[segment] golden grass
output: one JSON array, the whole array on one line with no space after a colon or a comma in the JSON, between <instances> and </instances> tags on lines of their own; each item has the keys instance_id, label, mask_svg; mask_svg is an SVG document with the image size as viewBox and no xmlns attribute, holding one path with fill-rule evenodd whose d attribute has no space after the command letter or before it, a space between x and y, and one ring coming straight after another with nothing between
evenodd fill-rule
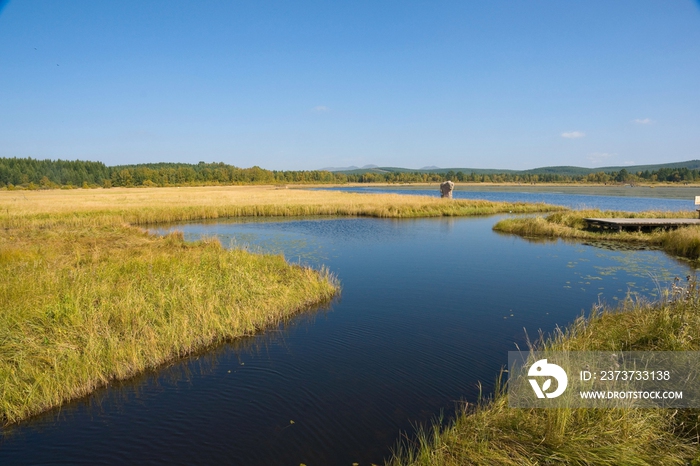
<instances>
[{"instance_id":1,"label":"golden grass","mask_svg":"<svg viewBox=\"0 0 700 466\"><path fill-rule=\"evenodd\" d=\"M693 212L669 212L649 211L636 213L592 210L557 212L544 216L505 219L494 225L493 230L503 233L516 234L525 237L533 237L596 240L606 240L647 244L660 247L670 254L696 260L700 259L700 227L694 226L684 227L673 230L664 231L660 229L650 232L623 232L587 230L583 219L588 217L595 218L694 218L697 214Z\"/></svg>"},{"instance_id":2,"label":"golden grass","mask_svg":"<svg viewBox=\"0 0 700 466\"><path fill-rule=\"evenodd\" d=\"M112 189L28 191L0 191L0 225L38 220L42 222L67 221L90 218L113 224L125 223L136 224L211 219L229 217L258 216L344 215L399 218L449 216L482 215L506 212L522 213L555 211L563 208L542 204L493 202L477 200L446 200L432 197L385 194L367 194L278 188L262 186L231 187L146 188L140 189L116 188Z\"/></svg>"},{"instance_id":3,"label":"golden grass","mask_svg":"<svg viewBox=\"0 0 700 466\"><path fill-rule=\"evenodd\" d=\"M503 386L499 381L499 388L492 400L467 407L458 412L455 421L446 426L435 425L431 431L420 430L415 441L406 441L396 449L394 457L386 463L391 466L534 465L667 465L700 464L698 452L698 410L644 409L530 409L510 408ZM557 332L537 348L557 351L644 351L648 350L671 351L700 351L700 298L696 284L693 280L671 300L667 299L655 304L628 300L618 309L596 308L588 318L578 318L565 332Z\"/></svg>"},{"instance_id":4,"label":"golden grass","mask_svg":"<svg viewBox=\"0 0 700 466\"><path fill-rule=\"evenodd\" d=\"M293 190L257 187L217 187L24 191L0 191L0 397L0 423L15 422L88 393L111 380L124 378L214 343L254 333L309 306L332 298L339 286L329 273L287 264L281 256L257 255L238 250L228 251L212 240L187 245L177 233L164 238L149 235L133 225L242 216L358 215L381 217L412 217L468 215L555 210L552 206L446 200L424 197Z\"/></svg>"}]
</instances>

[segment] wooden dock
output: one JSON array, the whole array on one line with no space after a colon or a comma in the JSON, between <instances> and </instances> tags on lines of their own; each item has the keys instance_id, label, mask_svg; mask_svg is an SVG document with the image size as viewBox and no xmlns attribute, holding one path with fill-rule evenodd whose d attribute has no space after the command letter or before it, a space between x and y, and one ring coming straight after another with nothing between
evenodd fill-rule
<instances>
[{"instance_id":1,"label":"wooden dock","mask_svg":"<svg viewBox=\"0 0 700 466\"><path fill-rule=\"evenodd\" d=\"M615 229L619 231L628 230L634 230L641 231L644 229L665 228L663 229L673 228L677 228L681 226L700 225L700 219L678 218L584 218L589 227L596 227L602 229Z\"/></svg>"}]
</instances>

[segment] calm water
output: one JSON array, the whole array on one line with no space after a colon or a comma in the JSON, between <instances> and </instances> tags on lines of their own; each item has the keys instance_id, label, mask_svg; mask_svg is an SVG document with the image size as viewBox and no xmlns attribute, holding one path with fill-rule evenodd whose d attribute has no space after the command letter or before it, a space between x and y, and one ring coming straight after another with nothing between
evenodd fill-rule
<instances>
[{"instance_id":1,"label":"calm water","mask_svg":"<svg viewBox=\"0 0 700 466\"><path fill-rule=\"evenodd\" d=\"M670 258L658 251L623 251L563 242L538 243L494 233L491 229L499 217L480 218L400 220L373 219L312 219L179 225L190 240L204 235L221 237L222 244L284 254L291 262L328 266L342 281L342 296L326 308L309 311L266 333L220 347L102 391L5 431L0 446L0 464L164 464L341 465L379 463L386 457L402 431L412 432L415 423L426 423L443 412L449 417L457 400L476 400L479 381L488 394L501 367L507 363L507 351L525 343L525 331L532 336L568 323L599 301L614 303L629 293L652 297L675 277L694 272L688 264Z\"/></svg>"},{"instance_id":2,"label":"calm water","mask_svg":"<svg viewBox=\"0 0 700 466\"><path fill-rule=\"evenodd\" d=\"M694 196L700 192L692 191L684 194L685 199L676 199L647 197L650 189L640 192L646 197L635 197L634 195L618 196L583 194L572 194L565 191L559 192L552 192L550 187L544 186L548 190L540 192L526 186L522 191L518 191L512 186L508 192L485 190L475 188L458 186L453 192L453 198L458 199L481 199L493 201L516 202L542 202L576 209L597 208L604 210L629 211L658 210L666 211L695 210ZM433 188L418 189L414 187L349 187L317 188L324 190L332 190L363 193L388 193L408 195L419 195L439 197L439 190L437 186ZM639 190L639 188L627 188ZM633 193L638 191L628 191Z\"/></svg>"}]
</instances>

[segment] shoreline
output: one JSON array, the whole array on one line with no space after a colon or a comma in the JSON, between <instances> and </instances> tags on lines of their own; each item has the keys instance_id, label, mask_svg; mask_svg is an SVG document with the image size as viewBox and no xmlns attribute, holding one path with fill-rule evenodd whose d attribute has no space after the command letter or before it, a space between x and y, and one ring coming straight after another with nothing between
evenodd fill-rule
<instances>
[{"instance_id":1,"label":"shoreline","mask_svg":"<svg viewBox=\"0 0 700 466\"><path fill-rule=\"evenodd\" d=\"M634 187L617 185L592 185L552 184L523 185L504 183L455 183L455 191L484 192L515 192L575 194L626 197L644 197L668 199L676 199L693 201L695 196L700 194L700 184L683 186L665 185L635 185ZM364 188L368 190L375 189L389 188L409 191L429 188L439 192L439 183L392 184L378 183L369 185L365 183L348 184L344 185L289 186L288 189L321 188Z\"/></svg>"},{"instance_id":2,"label":"shoreline","mask_svg":"<svg viewBox=\"0 0 700 466\"><path fill-rule=\"evenodd\" d=\"M630 196L693 199L696 194L700 195L700 183L677 183L663 182L624 184L626 183L568 183L550 182L526 183L504 182L464 182L454 181L456 190L472 191L539 192L557 192L561 191L578 194ZM279 190L285 189L296 190L327 188L390 188L412 190L432 188L439 192L440 182L423 182L405 183L373 182L367 183L349 182L347 183L282 183L260 184L197 184L185 185L113 187L106 188L93 186L86 188L74 186L30 189L26 187L16 186L12 189L0 188L0 193L25 193L55 191L121 191L163 189L244 189L257 188Z\"/></svg>"}]
</instances>

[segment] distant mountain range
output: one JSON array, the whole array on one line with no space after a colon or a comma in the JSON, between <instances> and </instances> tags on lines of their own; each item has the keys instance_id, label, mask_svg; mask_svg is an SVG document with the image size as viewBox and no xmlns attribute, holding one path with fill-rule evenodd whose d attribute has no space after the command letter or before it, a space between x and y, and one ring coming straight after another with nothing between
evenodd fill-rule
<instances>
[{"instance_id":1,"label":"distant mountain range","mask_svg":"<svg viewBox=\"0 0 700 466\"><path fill-rule=\"evenodd\" d=\"M345 172L359 170L372 169L376 169L380 168L376 165L365 165L362 167L353 166L345 167L328 167L320 169L321 171L340 172Z\"/></svg>"},{"instance_id":2,"label":"distant mountain range","mask_svg":"<svg viewBox=\"0 0 700 466\"><path fill-rule=\"evenodd\" d=\"M467 168L441 168L434 166L428 166L418 169L412 169L396 167L380 167L376 165L366 165L362 167L353 166L340 168L329 167L321 170L351 174L380 173L392 172L397 173L438 173L443 174L452 171L456 173L461 171L465 174L475 173L480 175L503 174L507 173L523 175L530 174L558 174L564 176L586 175L590 173L607 172L618 172L623 169L630 173L658 170L664 168L677 168L700 169L700 160L692 160L688 161L650 165L616 166L589 168L570 166L557 166L543 167L525 170Z\"/></svg>"}]
</instances>

